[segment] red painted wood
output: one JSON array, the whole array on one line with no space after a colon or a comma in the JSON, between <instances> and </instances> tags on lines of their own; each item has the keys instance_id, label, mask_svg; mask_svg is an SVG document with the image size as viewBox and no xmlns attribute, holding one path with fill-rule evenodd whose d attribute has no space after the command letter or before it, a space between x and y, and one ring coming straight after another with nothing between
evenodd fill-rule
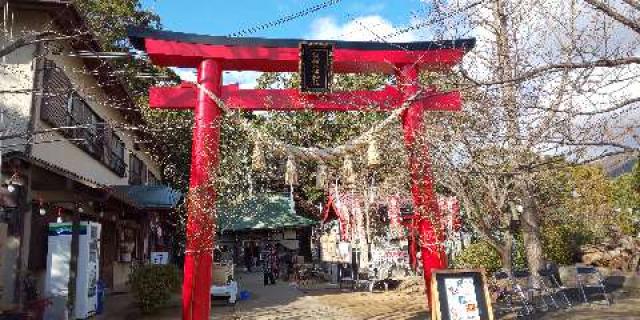
<instances>
[{"instance_id":1,"label":"red painted wood","mask_svg":"<svg viewBox=\"0 0 640 320\"><path fill-rule=\"evenodd\" d=\"M216 45L191 43L147 38L145 42L147 53L154 64L161 66L169 66L189 68L195 68L204 59L221 59L223 70L275 72L297 72L299 65L299 48L249 47ZM416 64L420 69L439 70L449 69L460 61L465 53L464 49L444 49L417 51L394 50L359 50L334 48L333 73L366 73L377 72L392 74L396 71L394 65Z\"/></svg>"},{"instance_id":2,"label":"red painted wood","mask_svg":"<svg viewBox=\"0 0 640 320\"><path fill-rule=\"evenodd\" d=\"M404 134L405 145L408 150L411 182L411 189L415 213L419 218L418 224L419 238L426 288L427 302L430 307L432 296L430 290L430 284L432 271L437 269L446 268L447 264L442 239L443 241L440 225L441 217L434 189L428 146L421 136L423 129L423 115L426 110L422 105L414 104L402 114L402 122ZM397 75L398 82L407 98L415 93L417 88L415 84L418 80L418 71L415 66L407 65Z\"/></svg>"},{"instance_id":3,"label":"red painted wood","mask_svg":"<svg viewBox=\"0 0 640 320\"><path fill-rule=\"evenodd\" d=\"M410 264L411 268L413 271L417 271L418 262L417 259L417 242L416 231L414 220L411 220L411 224L408 227L410 235L409 244L409 252Z\"/></svg>"},{"instance_id":4,"label":"red painted wood","mask_svg":"<svg viewBox=\"0 0 640 320\"><path fill-rule=\"evenodd\" d=\"M303 110L326 111L388 111L398 108L403 104L405 99L404 94L392 86L387 86L384 90L376 91L362 91L340 92L324 95L303 94L296 89L241 89L236 85L222 86L222 99L228 107L248 111L298 111ZM150 104L151 108L172 109L190 109L196 103L196 86L184 84L178 87L158 87L150 89ZM440 93L436 92L426 92L423 97L412 103L420 108L432 111L459 111L461 107L461 97L459 92Z\"/></svg>"},{"instance_id":5,"label":"red painted wood","mask_svg":"<svg viewBox=\"0 0 640 320\"><path fill-rule=\"evenodd\" d=\"M215 207L216 203L215 172L219 163L219 148L221 111L213 100L208 97L203 90L199 90L194 111L194 124L190 181L190 194L191 200L188 207L188 219L186 229L187 241L184 268L182 316L186 320L202 320L209 319L210 311L210 291L213 251L213 245L215 233ZM205 88L217 94L221 92L221 83L222 69L219 61L211 60L204 60L199 67L198 74L198 82Z\"/></svg>"},{"instance_id":6,"label":"red painted wood","mask_svg":"<svg viewBox=\"0 0 640 320\"><path fill-rule=\"evenodd\" d=\"M188 83L183 83L182 85L175 87L151 87L149 90L149 103L151 108L180 110L181 109L194 109L197 103L197 88L195 85Z\"/></svg>"}]
</instances>

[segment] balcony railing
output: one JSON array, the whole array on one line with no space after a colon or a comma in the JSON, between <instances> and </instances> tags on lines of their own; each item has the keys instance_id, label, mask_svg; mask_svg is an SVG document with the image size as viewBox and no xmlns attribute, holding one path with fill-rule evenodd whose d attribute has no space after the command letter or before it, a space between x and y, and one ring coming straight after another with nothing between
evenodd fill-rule
<instances>
[{"instance_id":1,"label":"balcony railing","mask_svg":"<svg viewBox=\"0 0 640 320\"><path fill-rule=\"evenodd\" d=\"M43 96L40 113L41 120L58 129L59 133L70 140L80 148L99 161L119 176L124 177L126 172L126 165L123 158L119 153L123 153L123 143L117 136L113 135L112 130L107 126L106 122L95 113L84 99L74 90L70 81L64 72L51 61L47 60L44 65L43 84ZM114 146L118 146L121 150L113 150Z\"/></svg>"}]
</instances>

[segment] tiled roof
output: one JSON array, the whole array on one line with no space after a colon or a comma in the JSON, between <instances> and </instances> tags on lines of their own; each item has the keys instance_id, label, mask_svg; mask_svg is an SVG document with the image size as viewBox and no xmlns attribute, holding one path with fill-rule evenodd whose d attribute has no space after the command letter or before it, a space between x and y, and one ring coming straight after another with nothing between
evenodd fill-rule
<instances>
[{"instance_id":1,"label":"tiled roof","mask_svg":"<svg viewBox=\"0 0 640 320\"><path fill-rule=\"evenodd\" d=\"M291 228L314 225L316 221L297 215L294 208L294 204L290 197L284 194L267 193L260 194L235 205L229 205L222 203L218 203L217 216L218 229L223 232L229 231L272 229Z\"/></svg>"}]
</instances>

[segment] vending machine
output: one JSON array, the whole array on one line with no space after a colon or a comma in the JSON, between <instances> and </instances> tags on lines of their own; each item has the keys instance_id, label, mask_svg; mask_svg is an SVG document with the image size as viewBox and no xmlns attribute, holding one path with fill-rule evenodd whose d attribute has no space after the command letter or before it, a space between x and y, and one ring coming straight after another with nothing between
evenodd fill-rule
<instances>
[{"instance_id":1,"label":"vending machine","mask_svg":"<svg viewBox=\"0 0 640 320\"><path fill-rule=\"evenodd\" d=\"M93 222L83 221L79 225L77 268L76 284L73 319L86 319L96 314L98 300L97 291L97 285L99 278L100 237L101 225ZM69 292L68 288L69 282L71 255L72 223L50 223L48 230L48 245L47 268L45 287L45 296L50 297L53 303L47 311L48 318L54 319L66 313Z\"/></svg>"}]
</instances>

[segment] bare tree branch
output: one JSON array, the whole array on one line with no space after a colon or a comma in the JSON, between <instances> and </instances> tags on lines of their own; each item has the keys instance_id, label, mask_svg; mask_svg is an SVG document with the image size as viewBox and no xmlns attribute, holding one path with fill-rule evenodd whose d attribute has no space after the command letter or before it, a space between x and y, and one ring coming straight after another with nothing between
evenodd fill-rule
<instances>
[{"instance_id":1,"label":"bare tree branch","mask_svg":"<svg viewBox=\"0 0 640 320\"><path fill-rule=\"evenodd\" d=\"M635 9L640 10L640 1L636 0L622 0L630 6L634 7Z\"/></svg>"},{"instance_id":2,"label":"bare tree branch","mask_svg":"<svg viewBox=\"0 0 640 320\"><path fill-rule=\"evenodd\" d=\"M611 147L620 149L626 152L636 152L637 148L619 143L606 141L576 141L576 142L560 140L549 140L548 143L552 143L564 146L577 146L588 147L586 146L595 147Z\"/></svg>"},{"instance_id":3,"label":"bare tree branch","mask_svg":"<svg viewBox=\"0 0 640 320\"><path fill-rule=\"evenodd\" d=\"M617 11L613 9L610 5L604 3L599 0L584 0L584 1L603 13L622 24L628 27L640 35L640 23L626 17ZM637 5L637 1L624 1L628 3L632 2L636 2L634 6Z\"/></svg>"},{"instance_id":4,"label":"bare tree branch","mask_svg":"<svg viewBox=\"0 0 640 320\"><path fill-rule=\"evenodd\" d=\"M569 114L576 116L592 116L607 113L614 112L624 108L632 104L636 103L640 103L640 97L635 97L637 98L632 98L621 102L614 105L608 108L599 110L592 111L578 112L571 110L566 110L551 108L535 106L527 106L527 108L547 111L551 111L556 113L560 113Z\"/></svg>"},{"instance_id":5,"label":"bare tree branch","mask_svg":"<svg viewBox=\"0 0 640 320\"><path fill-rule=\"evenodd\" d=\"M54 31L44 31L41 32L30 34L23 36L11 42L7 45L1 48L0 49L0 57L3 57L23 47L34 44L44 42L50 42L70 39L78 35L61 35Z\"/></svg>"},{"instance_id":6,"label":"bare tree branch","mask_svg":"<svg viewBox=\"0 0 640 320\"><path fill-rule=\"evenodd\" d=\"M640 97L635 97L637 98L632 98L619 103L609 108L608 108L601 110L589 112L580 112L574 114L581 116L592 115L594 115L606 113L613 112L628 106L629 105L640 102Z\"/></svg>"},{"instance_id":7,"label":"bare tree branch","mask_svg":"<svg viewBox=\"0 0 640 320\"><path fill-rule=\"evenodd\" d=\"M597 156L581 161L575 162L575 166L594 163L598 161L606 158L623 154L633 155L637 155L638 151L616 150L618 151L605 152Z\"/></svg>"},{"instance_id":8,"label":"bare tree branch","mask_svg":"<svg viewBox=\"0 0 640 320\"><path fill-rule=\"evenodd\" d=\"M477 85L497 85L521 82L523 81L532 79L543 75L548 72L552 73L565 71L567 70L588 69L600 67L616 67L630 65L640 64L640 57L625 57L627 58L611 59L603 59L579 63L571 63L571 62L552 64L533 69L523 73L516 77L495 81L479 81L472 79L465 73L462 75Z\"/></svg>"}]
</instances>

